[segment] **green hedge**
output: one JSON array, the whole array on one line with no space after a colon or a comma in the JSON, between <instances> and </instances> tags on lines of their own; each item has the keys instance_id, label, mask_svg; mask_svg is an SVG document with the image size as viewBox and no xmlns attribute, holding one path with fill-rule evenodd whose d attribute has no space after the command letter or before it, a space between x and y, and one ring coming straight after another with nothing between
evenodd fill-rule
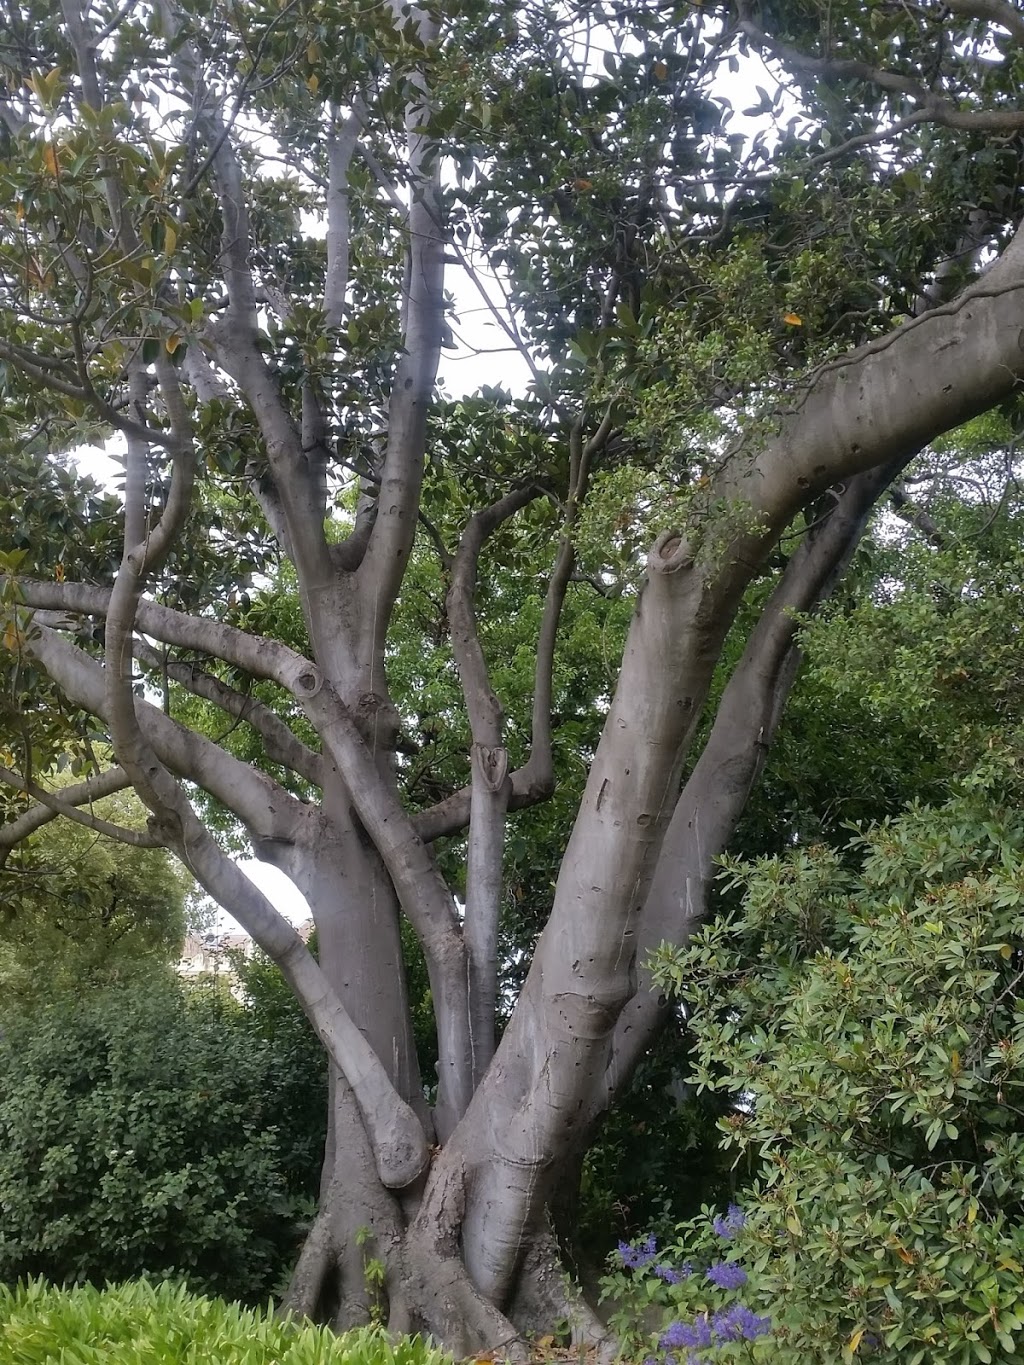
<instances>
[{"instance_id":1,"label":"green hedge","mask_svg":"<svg viewBox=\"0 0 1024 1365\"><path fill-rule=\"evenodd\" d=\"M253 1310L188 1293L183 1286L141 1280L102 1290L87 1286L59 1290L41 1281L29 1281L12 1290L0 1285L0 1358L4 1365L156 1365L334 1365L446 1365L447 1358L418 1338L403 1338L393 1343L380 1328L363 1328L335 1337L329 1330L275 1319L269 1310Z\"/></svg>"},{"instance_id":2,"label":"green hedge","mask_svg":"<svg viewBox=\"0 0 1024 1365\"><path fill-rule=\"evenodd\" d=\"M310 1212L309 1186L318 1169L305 1115L293 1125L280 1075L290 1064L269 1041L258 1037L235 1002L184 988L174 980L143 980L74 998L61 994L15 1017L0 1011L0 1283L39 1277L54 1283L126 1281L140 1277L187 1281L194 1291L262 1304L287 1276L300 1243L300 1225Z\"/></svg>"}]
</instances>

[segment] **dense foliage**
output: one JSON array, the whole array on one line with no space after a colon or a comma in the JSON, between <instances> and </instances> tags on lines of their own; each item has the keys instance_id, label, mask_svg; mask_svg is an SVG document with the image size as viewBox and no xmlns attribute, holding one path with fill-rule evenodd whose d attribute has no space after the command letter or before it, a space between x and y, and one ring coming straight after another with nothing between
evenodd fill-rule
<instances>
[{"instance_id":1,"label":"dense foliage","mask_svg":"<svg viewBox=\"0 0 1024 1365\"><path fill-rule=\"evenodd\" d=\"M82 1365L202 1365L215 1360L220 1365L443 1365L445 1357L419 1339L392 1339L379 1329L356 1330L339 1339L324 1330L275 1318L270 1311L246 1311L233 1304L190 1294L181 1286L135 1282L101 1290L80 1286L70 1290L55 1289L38 1280L10 1289L0 1285L0 1355L10 1365L46 1365L57 1358Z\"/></svg>"},{"instance_id":2,"label":"dense foliage","mask_svg":"<svg viewBox=\"0 0 1024 1365\"><path fill-rule=\"evenodd\" d=\"M1019 815L1019 781L1001 790L982 783L941 808L919 808L865 832L844 856L818 847L730 872L745 887L742 909L706 928L686 951L664 950L657 975L686 1001L695 1054L695 1081L743 1098L721 1124L728 1148L752 1161L756 1177L744 1198L750 1216L735 1239L763 1308L775 1324L772 1359L831 1360L858 1349L881 1360L946 1363L1020 1359L1017 1337L1024 1325L1021 1090L1024 1085L1024 1000L1020 937L1024 881L1024 828Z\"/></svg>"},{"instance_id":3,"label":"dense foliage","mask_svg":"<svg viewBox=\"0 0 1024 1365\"><path fill-rule=\"evenodd\" d=\"M323 1141L311 1113L292 1114L294 1095L282 1081L282 1065L295 1060L260 1036L260 1026L228 997L182 986L151 971L85 995L59 992L29 1008L3 1010L0 1038L0 1282L38 1274L57 1282L87 1280L97 1283L137 1276L184 1277L193 1288L251 1301L266 1296L288 1272L311 1204ZM316 1111L316 1071L301 1073L312 1086Z\"/></svg>"},{"instance_id":4,"label":"dense foliage","mask_svg":"<svg viewBox=\"0 0 1024 1365\"><path fill-rule=\"evenodd\" d=\"M190 881L181 866L161 848L132 848L64 819L45 824L13 848L0 847L0 989L9 1005L16 996L29 1004L42 991L76 989L108 984L146 964L156 965L177 959L189 917L186 891ZM95 802L95 814L124 828L144 829L143 810L134 794L123 792ZM59 794L68 777L60 773L52 784ZM11 801L16 813L32 805L31 801Z\"/></svg>"}]
</instances>

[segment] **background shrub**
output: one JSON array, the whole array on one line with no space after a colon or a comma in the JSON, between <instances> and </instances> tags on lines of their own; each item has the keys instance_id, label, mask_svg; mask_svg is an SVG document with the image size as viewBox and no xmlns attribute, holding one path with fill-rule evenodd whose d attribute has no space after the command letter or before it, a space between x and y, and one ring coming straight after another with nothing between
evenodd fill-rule
<instances>
[{"instance_id":1,"label":"background shrub","mask_svg":"<svg viewBox=\"0 0 1024 1365\"><path fill-rule=\"evenodd\" d=\"M280 1058L242 1009L228 997L183 986L167 974L149 974L81 999L64 994L0 1019L0 1282L38 1275L57 1282L183 1277L192 1288L250 1301L266 1296L291 1267L313 1176L321 1155L302 1126L293 1137L281 1099Z\"/></svg>"}]
</instances>

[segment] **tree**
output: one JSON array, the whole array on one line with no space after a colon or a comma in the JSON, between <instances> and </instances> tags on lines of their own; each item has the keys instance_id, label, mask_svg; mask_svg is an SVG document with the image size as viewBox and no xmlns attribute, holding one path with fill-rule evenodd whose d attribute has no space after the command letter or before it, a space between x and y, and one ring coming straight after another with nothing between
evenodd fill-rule
<instances>
[{"instance_id":1,"label":"tree","mask_svg":"<svg viewBox=\"0 0 1024 1365\"><path fill-rule=\"evenodd\" d=\"M727 845L780 719L796 662L796 620L830 594L876 503L930 440L1013 398L1024 368L1019 324L1024 242L1017 234L1019 12L1009 4L766 6L638 6L262 4L44 5L4 3L0 355L11 478L3 510L8 783L50 807L58 798L36 779L68 752L81 780L61 795L61 811L96 829L86 806L98 786L131 785L151 811L147 837L170 848L279 965L331 1057L330 1125L319 1213L296 1268L289 1305L345 1323L369 1310L364 1246L383 1264L392 1325L425 1324L458 1353L520 1344L523 1331L569 1316L583 1340L602 1332L584 1304L566 1304L546 1209L563 1173L631 1073L665 1014L642 965L660 939L683 940L703 914L714 857ZM547 798L569 755L558 725L588 768L548 898L531 893L540 929L511 1012L498 986L504 855L527 808ZM498 327L533 375L526 399L493 389L466 403L439 401L434 380L447 329L446 271L458 262ZM623 605L631 610L618 669L572 718L558 639L581 611L611 627ZM319 962L229 857L238 833L305 892L318 926ZM428 977L439 1042L437 1081L418 1072L402 953L402 920L415 932ZM529 721L503 715L502 621L521 602L534 627ZM723 690L699 758L679 787L716 666L747 593L762 606ZM749 135L733 131L719 77L756 55L772 74ZM125 462L123 505L68 472L66 451L116 437ZM419 617L421 660L400 692L403 623ZM110 743L117 764L98 773L89 766L93 731ZM519 588L503 595L492 561L508 552Z\"/></svg>"},{"instance_id":2,"label":"tree","mask_svg":"<svg viewBox=\"0 0 1024 1365\"><path fill-rule=\"evenodd\" d=\"M118 842L60 817L22 797L13 796L10 817L0 828L0 901L3 929L0 947L0 974L5 1000L29 1000L47 991L109 983L140 968L161 966L178 957L187 926L186 891L188 879L180 863L161 848L144 849ZM144 826L143 810L132 792L123 792L95 801L94 815L125 829ZM52 784L58 796L68 782Z\"/></svg>"}]
</instances>

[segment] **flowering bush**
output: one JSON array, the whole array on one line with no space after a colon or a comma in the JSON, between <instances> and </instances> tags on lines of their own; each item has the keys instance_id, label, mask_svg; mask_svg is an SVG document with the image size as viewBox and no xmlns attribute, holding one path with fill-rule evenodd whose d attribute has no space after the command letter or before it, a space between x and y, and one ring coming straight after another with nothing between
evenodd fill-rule
<instances>
[{"instance_id":1,"label":"flowering bush","mask_svg":"<svg viewBox=\"0 0 1024 1365\"><path fill-rule=\"evenodd\" d=\"M633 1243L620 1243L613 1257L613 1267L603 1282L603 1297L616 1297L621 1306L613 1322L629 1349L649 1351L644 1365L702 1365L706 1360L755 1359L751 1346L771 1333L771 1318L757 1313L747 1302L726 1299L725 1295L748 1285L748 1276L731 1246L725 1259L721 1243L731 1244L748 1223L744 1212L733 1203L724 1215L702 1218L681 1228L686 1235L678 1244L659 1253L654 1235ZM646 1340L637 1326L653 1312L661 1323ZM702 1258L706 1264L702 1274L694 1268ZM695 1254L690 1259L685 1254L691 1246Z\"/></svg>"},{"instance_id":2,"label":"flowering bush","mask_svg":"<svg viewBox=\"0 0 1024 1365\"><path fill-rule=\"evenodd\" d=\"M711 1220L703 1237L727 1240L730 1256L708 1271L717 1290L737 1288L771 1318L772 1334L752 1344L776 1365L870 1360L871 1365L1003 1365L1024 1361L1024 828L1021 791L979 778L945 807L916 809L867 831L843 854L816 848L730 870L744 897L740 910L706 927L686 949L662 949L655 979L686 1002L699 1084L743 1099L720 1123L727 1147L755 1162L756 1177L744 1198L748 1220L730 1212ZM727 1352L729 1328L720 1303L692 1304L693 1275L672 1291L679 1307L697 1307L668 1340L686 1350ZM668 1287L661 1279L647 1301L668 1309ZM689 1241L679 1252L695 1263L699 1248ZM628 1272L651 1282L650 1262Z\"/></svg>"}]
</instances>

